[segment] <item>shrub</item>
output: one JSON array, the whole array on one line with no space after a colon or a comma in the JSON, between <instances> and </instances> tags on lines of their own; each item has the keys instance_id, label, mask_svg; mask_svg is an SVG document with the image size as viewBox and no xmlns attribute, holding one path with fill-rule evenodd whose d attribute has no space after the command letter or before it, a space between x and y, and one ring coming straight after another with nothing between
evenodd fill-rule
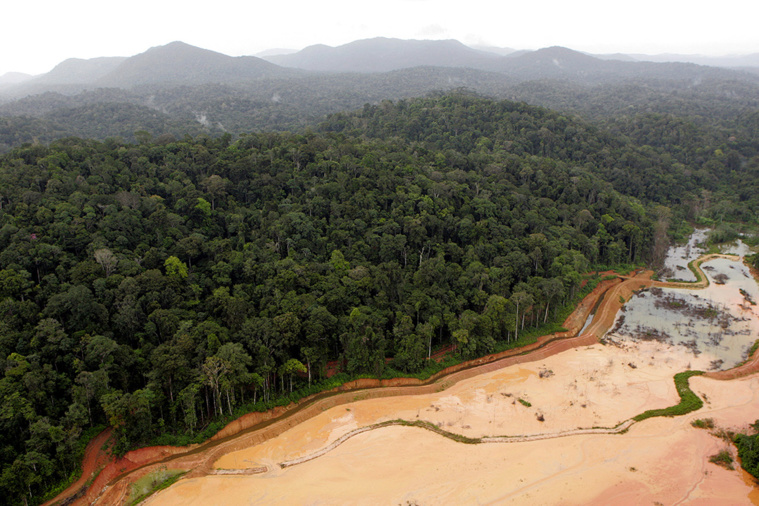
<instances>
[{"instance_id":1,"label":"shrub","mask_svg":"<svg viewBox=\"0 0 759 506\"><path fill-rule=\"evenodd\" d=\"M703 429L713 429L715 425L713 419L709 418L704 419L696 419L691 422L691 425L696 428Z\"/></svg>"},{"instance_id":2,"label":"shrub","mask_svg":"<svg viewBox=\"0 0 759 506\"><path fill-rule=\"evenodd\" d=\"M732 470L734 469L733 464L733 459L730 453L727 449L723 449L718 453L710 457L709 460L710 462L715 464L726 468Z\"/></svg>"}]
</instances>

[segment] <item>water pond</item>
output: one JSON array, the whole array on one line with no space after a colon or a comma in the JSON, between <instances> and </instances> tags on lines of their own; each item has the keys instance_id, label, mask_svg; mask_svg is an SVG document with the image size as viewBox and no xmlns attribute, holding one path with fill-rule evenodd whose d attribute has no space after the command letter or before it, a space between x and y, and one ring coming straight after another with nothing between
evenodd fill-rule
<instances>
[{"instance_id":1,"label":"water pond","mask_svg":"<svg viewBox=\"0 0 759 506\"><path fill-rule=\"evenodd\" d=\"M696 281L696 277L687 267L688 263L698 258L705 252L704 246L708 236L709 229L696 229L689 239L688 243L684 245L674 246L669 249L660 274L661 279L671 279L683 281Z\"/></svg>"},{"instance_id":2,"label":"water pond","mask_svg":"<svg viewBox=\"0 0 759 506\"><path fill-rule=\"evenodd\" d=\"M621 310L614 327L607 335L608 340L657 341L689 350L693 355L692 369L717 370L732 368L747 358L749 349L759 337L759 308L755 305L759 300L759 287L746 266L740 261L718 258L701 264L710 282L709 287L702 289L654 288L637 293Z\"/></svg>"}]
</instances>

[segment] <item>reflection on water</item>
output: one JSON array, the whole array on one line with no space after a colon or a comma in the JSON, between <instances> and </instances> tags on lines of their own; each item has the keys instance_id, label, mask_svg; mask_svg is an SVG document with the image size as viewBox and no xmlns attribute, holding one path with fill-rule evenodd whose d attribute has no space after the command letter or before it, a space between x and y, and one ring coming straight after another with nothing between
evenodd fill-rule
<instances>
[{"instance_id":1,"label":"reflection on water","mask_svg":"<svg viewBox=\"0 0 759 506\"><path fill-rule=\"evenodd\" d=\"M747 255L752 254L751 248L739 239L732 243L726 244L720 247L721 252L725 254L729 254L736 255L743 257Z\"/></svg>"},{"instance_id":2,"label":"reflection on water","mask_svg":"<svg viewBox=\"0 0 759 506\"><path fill-rule=\"evenodd\" d=\"M582 328L578 334L576 335L583 335L585 331L592 322L593 319L595 315L595 313L594 312L589 314Z\"/></svg>"},{"instance_id":3,"label":"reflection on water","mask_svg":"<svg viewBox=\"0 0 759 506\"><path fill-rule=\"evenodd\" d=\"M674 279L684 281L696 281L697 279L687 266L689 262L696 259L703 254L705 250L701 245L705 244L708 233L708 229L696 229L686 245L671 247L668 251L661 274L662 279Z\"/></svg>"},{"instance_id":4,"label":"reflection on water","mask_svg":"<svg viewBox=\"0 0 759 506\"><path fill-rule=\"evenodd\" d=\"M701 265L711 283L708 288L700 290L665 288L656 288L644 291L633 297L619 313L614 329L606 336L610 339L617 340L656 341L688 348L693 354L692 368L704 370L730 369L745 359L750 347L759 336L759 308L752 303L759 301L759 288L746 267L740 262L727 259L714 259Z\"/></svg>"}]
</instances>

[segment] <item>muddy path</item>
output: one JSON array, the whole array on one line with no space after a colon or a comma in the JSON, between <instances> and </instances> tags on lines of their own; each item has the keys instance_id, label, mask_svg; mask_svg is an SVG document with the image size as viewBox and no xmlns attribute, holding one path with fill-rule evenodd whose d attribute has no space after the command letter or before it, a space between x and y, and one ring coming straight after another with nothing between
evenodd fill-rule
<instances>
[{"instance_id":1,"label":"muddy path","mask_svg":"<svg viewBox=\"0 0 759 506\"><path fill-rule=\"evenodd\" d=\"M129 486L142 476L163 467L188 471L187 477L199 477L215 473L213 463L224 455L268 440L330 408L358 400L407 395L425 394L442 391L462 380L516 364L536 361L578 347L596 344L611 327L621 306L638 290L655 286L698 289L707 286L708 280L700 267L701 263L717 256L738 260L725 255L709 255L694 262L700 281L695 283L671 283L651 280L652 271L637 272L630 276L604 280L582 301L563 324L567 331L540 337L537 342L530 345L462 363L444 370L425 381L409 378L400 378L389 380L363 379L350 382L335 389L311 396L289 406L277 408L264 413L250 413L232 422L205 443L189 447L149 447L130 452L121 459L111 461L98 475L85 493L81 495L81 487L71 487L48 504L118 504L128 496ZM742 366L742 376L759 370L759 356ZM581 335L577 335L594 308L595 314L590 324Z\"/></svg>"},{"instance_id":2,"label":"muddy path","mask_svg":"<svg viewBox=\"0 0 759 506\"><path fill-rule=\"evenodd\" d=\"M85 448L82 464L82 473L79 479L73 483L52 500L43 504L69 504L75 499L84 495L86 491L88 481L110 462L111 458L104 448L111 437L113 429L109 427L96 436Z\"/></svg>"}]
</instances>

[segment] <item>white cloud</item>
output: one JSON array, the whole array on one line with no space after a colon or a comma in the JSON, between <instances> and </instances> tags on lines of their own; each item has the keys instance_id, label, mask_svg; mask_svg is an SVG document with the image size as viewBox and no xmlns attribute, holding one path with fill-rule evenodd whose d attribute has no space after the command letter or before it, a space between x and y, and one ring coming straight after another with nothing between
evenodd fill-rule
<instances>
[{"instance_id":1,"label":"white cloud","mask_svg":"<svg viewBox=\"0 0 759 506\"><path fill-rule=\"evenodd\" d=\"M436 38L445 36L449 34L448 30L438 24L432 24L424 27L418 32L417 31L418 35L424 38Z\"/></svg>"}]
</instances>

